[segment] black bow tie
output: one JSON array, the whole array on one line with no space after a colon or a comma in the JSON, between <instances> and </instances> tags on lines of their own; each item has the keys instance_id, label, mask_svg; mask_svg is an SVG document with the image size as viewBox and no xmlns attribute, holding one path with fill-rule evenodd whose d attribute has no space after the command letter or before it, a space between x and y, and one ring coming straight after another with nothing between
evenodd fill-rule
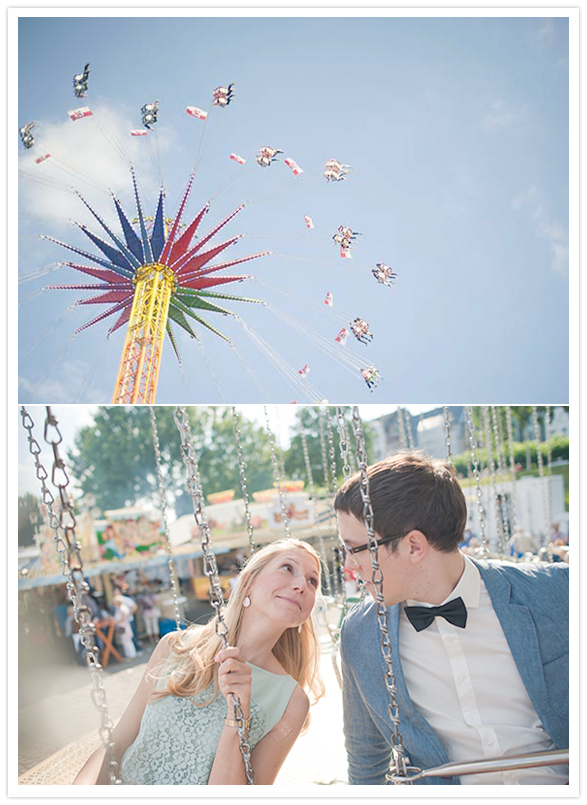
<instances>
[{"instance_id":1,"label":"black bow tie","mask_svg":"<svg viewBox=\"0 0 587 805\"><path fill-rule=\"evenodd\" d=\"M461 596L450 601L443 605L434 607L414 606L405 606L404 609L406 615L414 627L418 632L427 628L433 621L435 617L439 615L445 618L449 622L461 628L465 628L467 617L467 611Z\"/></svg>"}]
</instances>

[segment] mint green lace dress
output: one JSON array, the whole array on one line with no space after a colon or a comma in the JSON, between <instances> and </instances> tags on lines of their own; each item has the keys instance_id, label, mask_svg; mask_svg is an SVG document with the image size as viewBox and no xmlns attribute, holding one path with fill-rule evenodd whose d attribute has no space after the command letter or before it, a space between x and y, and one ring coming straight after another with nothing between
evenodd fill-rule
<instances>
[{"instance_id":1,"label":"mint green lace dress","mask_svg":"<svg viewBox=\"0 0 587 805\"><path fill-rule=\"evenodd\" d=\"M146 706L137 737L124 754L121 765L121 780L124 785L207 785L224 724L226 701L220 692L208 706L196 707L193 698L167 696ZM251 749L279 722L298 683L290 675L278 675L251 664L252 674L251 703L251 721L248 736ZM197 701L206 701L213 692L213 683L198 696Z\"/></svg>"}]
</instances>

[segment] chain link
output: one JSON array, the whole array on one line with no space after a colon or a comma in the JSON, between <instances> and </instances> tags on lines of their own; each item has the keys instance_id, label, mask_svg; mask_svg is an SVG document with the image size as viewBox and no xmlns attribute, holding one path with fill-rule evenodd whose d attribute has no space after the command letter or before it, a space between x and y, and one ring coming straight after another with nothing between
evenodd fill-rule
<instances>
[{"instance_id":1,"label":"chain link","mask_svg":"<svg viewBox=\"0 0 587 805\"><path fill-rule=\"evenodd\" d=\"M510 516L511 534L516 532L518 508L517 489L514 448L514 441L512 419L511 406L505 406L509 449L510 471L510 480L512 491L512 504L510 508Z\"/></svg>"},{"instance_id":2,"label":"chain link","mask_svg":"<svg viewBox=\"0 0 587 805\"><path fill-rule=\"evenodd\" d=\"M499 410L495 405L491 409L492 415L493 431L496 448L497 464L498 471L502 484L502 489L505 481L506 470L505 447L503 443L503 435L500 421ZM503 525L504 543L504 551L512 536L512 534L506 495L504 493L502 497L502 504L500 507L501 520Z\"/></svg>"},{"instance_id":3,"label":"chain link","mask_svg":"<svg viewBox=\"0 0 587 805\"><path fill-rule=\"evenodd\" d=\"M193 503L194 517L199 532L204 562L204 570L210 582L209 598L216 615L215 631L225 649L228 645L228 630L221 611L223 603L223 592L220 584L216 559L210 543L210 530L203 506L203 495L197 462L188 415L186 409L178 406L174 413L174 419L181 437L181 452L187 472L187 487ZM246 732L246 724L238 697L231 695L241 754L243 758L248 785L254 785L254 775L250 760L251 751Z\"/></svg>"},{"instance_id":4,"label":"chain link","mask_svg":"<svg viewBox=\"0 0 587 805\"><path fill-rule=\"evenodd\" d=\"M303 429L302 423L300 423L300 433L310 496L315 513L317 516L317 504L309 454L306 435ZM327 595L332 598L332 589L330 575L330 570L328 561L322 528L316 516L316 527L318 536L320 553L324 568L324 578Z\"/></svg>"},{"instance_id":5,"label":"chain link","mask_svg":"<svg viewBox=\"0 0 587 805\"><path fill-rule=\"evenodd\" d=\"M403 409L398 406L397 411L397 416L399 428L400 445L402 449L408 449L408 441L406 429L404 420L403 415Z\"/></svg>"},{"instance_id":6,"label":"chain link","mask_svg":"<svg viewBox=\"0 0 587 805\"><path fill-rule=\"evenodd\" d=\"M266 422L266 429L269 437L271 458L275 483L278 490L281 512L286 538L291 538L290 525L290 520L286 505L285 497L278 467L276 452L274 435L270 428L269 417L267 406L264 407Z\"/></svg>"},{"instance_id":7,"label":"chain link","mask_svg":"<svg viewBox=\"0 0 587 805\"><path fill-rule=\"evenodd\" d=\"M165 487L162 470L162 463L156 418L154 408L151 404L149 407L152 430L154 448L156 459L160 505L164 527L165 541L169 577L173 600L175 618L177 629L181 629L181 619L179 607L177 578L174 565L167 514L167 503Z\"/></svg>"},{"instance_id":8,"label":"chain link","mask_svg":"<svg viewBox=\"0 0 587 805\"><path fill-rule=\"evenodd\" d=\"M63 460L60 456L58 447L62 440L57 420L47 405L44 431L44 437L47 444L51 446L53 453L52 482L59 491L59 514L54 511L55 498L45 484L48 474L39 457L41 449L32 432L34 423L25 408L21 408L22 424L28 433L29 449L34 458L38 478L41 482L43 501L47 508L50 525L54 532L55 545L62 562L62 572L66 579L67 594L73 606L74 618L79 625L80 639L84 649L84 660L90 673L93 687L91 697L100 717L99 733L105 748L110 785L121 784L119 765L115 756L115 746L112 740L113 723L110 717L102 677L102 667L99 660L99 650L95 642L96 631L91 610L83 599L91 591L84 577L81 553L81 543L77 540L75 532L76 522L73 505L67 491L69 480Z\"/></svg>"},{"instance_id":9,"label":"chain link","mask_svg":"<svg viewBox=\"0 0 587 805\"><path fill-rule=\"evenodd\" d=\"M446 435L445 441L447 450L447 461L452 467L454 463L451 448L450 423L449 410L449 406L443 406L445 431Z\"/></svg>"},{"instance_id":10,"label":"chain link","mask_svg":"<svg viewBox=\"0 0 587 805\"><path fill-rule=\"evenodd\" d=\"M322 462L325 484L325 488L327 495L330 491L330 479L328 469L328 458L327 453L325 431L324 422L322 414L322 407L317 407L320 435L320 441L322 458Z\"/></svg>"},{"instance_id":11,"label":"chain link","mask_svg":"<svg viewBox=\"0 0 587 805\"><path fill-rule=\"evenodd\" d=\"M547 480L544 474L543 458L541 448L540 430L538 417L537 406L532 406L532 416L533 420L537 455L537 461L541 483L543 507L543 511L545 526L545 539L549 538L551 522L550 521L549 490L547 486Z\"/></svg>"},{"instance_id":12,"label":"chain link","mask_svg":"<svg viewBox=\"0 0 587 805\"><path fill-rule=\"evenodd\" d=\"M235 406L232 406L233 421L238 458L240 479L243 499L245 507L245 517L248 537L249 549L249 557L255 552L254 533L252 524L245 470L246 470L246 464L243 453L242 446L238 415Z\"/></svg>"},{"instance_id":13,"label":"chain link","mask_svg":"<svg viewBox=\"0 0 587 805\"><path fill-rule=\"evenodd\" d=\"M473 419L473 411L471 406L465 406L468 426L471 455L476 486L477 504L479 517L481 538L481 546L480 557L485 558L489 557L488 542L485 532L485 512L482 501L482 493L480 481L479 464L479 460L477 454L477 444L475 436L475 427Z\"/></svg>"},{"instance_id":14,"label":"chain link","mask_svg":"<svg viewBox=\"0 0 587 805\"><path fill-rule=\"evenodd\" d=\"M504 549L504 534L501 507L497 486L497 482L495 470L495 464L493 454L493 445L491 435L490 411L488 406L483 406L481 409L484 425L488 467L491 475L493 489L497 532L497 545L498 553L503 557Z\"/></svg>"},{"instance_id":15,"label":"chain link","mask_svg":"<svg viewBox=\"0 0 587 805\"><path fill-rule=\"evenodd\" d=\"M331 411L328 405L325 409L326 415L331 477L332 477L332 483L333 497L336 493L337 487L336 455L331 418ZM339 580L342 604L342 610L345 615L349 608L347 599L346 588L344 576L344 561L339 561ZM333 500L331 506L336 526L336 545L340 546L340 536L339 532L338 519L335 514Z\"/></svg>"},{"instance_id":16,"label":"chain link","mask_svg":"<svg viewBox=\"0 0 587 805\"><path fill-rule=\"evenodd\" d=\"M378 545L373 526L374 515L370 499L369 480L367 470L367 459L362 424L358 408L354 406L352 410L352 423L356 441L356 453L360 476L360 488L363 505L363 518L367 529L369 550L372 567L372 578L377 606L377 617L381 635L381 651L386 667L385 682L389 697L388 713L392 724L391 744L393 771L394 777L399 777L404 784L410 784L407 776L409 760L405 753L402 736L399 730L400 725L399 710L396 700L396 684L392 664L392 657L386 608L383 595L383 576L378 560Z\"/></svg>"}]
</instances>

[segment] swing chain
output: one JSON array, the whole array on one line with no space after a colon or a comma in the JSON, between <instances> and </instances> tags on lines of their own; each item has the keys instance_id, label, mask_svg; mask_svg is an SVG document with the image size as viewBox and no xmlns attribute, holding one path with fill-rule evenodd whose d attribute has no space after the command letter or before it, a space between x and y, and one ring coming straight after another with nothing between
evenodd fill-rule
<instances>
[{"instance_id":1,"label":"swing chain","mask_svg":"<svg viewBox=\"0 0 587 805\"><path fill-rule=\"evenodd\" d=\"M511 406L505 406L508 438L510 469L509 473L512 490L512 503L510 510L511 533L515 533L517 522L517 511L518 507L517 494L517 488L515 474L515 465L513 427L512 423Z\"/></svg>"},{"instance_id":2,"label":"swing chain","mask_svg":"<svg viewBox=\"0 0 587 805\"><path fill-rule=\"evenodd\" d=\"M187 486L193 502L194 516L199 531L204 563L204 571L209 580L210 586L209 598L216 614L215 631L225 649L228 645L228 630L222 614L223 594L218 575L216 559L210 545L210 529L203 508L203 495L188 415L185 408L178 406L174 413L174 419L180 434L181 442L181 452L188 475ZM251 749L247 739L245 722L238 697L231 695L241 754L243 758L248 785L254 785L254 775L250 760Z\"/></svg>"},{"instance_id":3,"label":"swing chain","mask_svg":"<svg viewBox=\"0 0 587 805\"><path fill-rule=\"evenodd\" d=\"M325 483L325 489L326 493L330 493L330 477L328 471L328 458L327 453L325 431L324 422L322 414L322 407L317 407L320 432L320 443L321 447L322 461Z\"/></svg>"},{"instance_id":4,"label":"swing chain","mask_svg":"<svg viewBox=\"0 0 587 805\"><path fill-rule=\"evenodd\" d=\"M406 428L404 419L403 414L403 409L398 406L397 411L397 416L399 428L400 445L402 449L408 449L408 440Z\"/></svg>"},{"instance_id":5,"label":"swing chain","mask_svg":"<svg viewBox=\"0 0 587 805\"><path fill-rule=\"evenodd\" d=\"M321 524L317 521L316 525L318 536L320 554L324 568L323 578L325 582L327 595L332 598L332 591L328 561ZM315 491L307 442L306 435L301 422L300 433L301 437L304 459L312 503L316 512L316 502Z\"/></svg>"},{"instance_id":6,"label":"swing chain","mask_svg":"<svg viewBox=\"0 0 587 805\"><path fill-rule=\"evenodd\" d=\"M497 487L497 482L493 450L492 434L490 418L490 411L488 406L483 406L481 409L484 425L488 467L491 474L495 506L496 522L498 535L497 540L497 546L498 552L503 558L504 548L504 534L501 505Z\"/></svg>"},{"instance_id":7,"label":"swing chain","mask_svg":"<svg viewBox=\"0 0 587 805\"><path fill-rule=\"evenodd\" d=\"M80 543L75 534L76 523L72 501L67 493L69 480L64 463L59 454L58 445L63 441L57 421L50 408L46 406L47 414L44 429L44 438L53 451L52 482L59 491L60 509L57 515L53 508L55 498L45 484L48 474L38 457L42 449L32 433L34 422L24 407L20 408L23 426L28 432L29 449L34 458L38 478L41 482L43 501L47 507L50 526L53 530L56 548L61 558L63 575L66 579L67 594L72 604L75 620L79 625L80 640L84 648L84 659L90 673L93 686L91 695L94 704L100 715L99 733L106 751L110 784L121 784L119 765L115 756L115 746L112 740L113 723L110 717L102 677L102 667L99 660L99 650L95 643L95 629L91 610L83 601L83 596L88 594L90 589L84 577Z\"/></svg>"},{"instance_id":8,"label":"swing chain","mask_svg":"<svg viewBox=\"0 0 587 805\"><path fill-rule=\"evenodd\" d=\"M158 432L154 408L151 404L149 407L157 469L159 494L161 511L164 528L167 557L168 570L174 606L174 611L176 624L178 631L181 627L181 620L179 608L177 581L173 560L167 513L167 503L165 491L165 485L162 470L162 464Z\"/></svg>"},{"instance_id":9,"label":"swing chain","mask_svg":"<svg viewBox=\"0 0 587 805\"><path fill-rule=\"evenodd\" d=\"M351 467L349 461L349 446L345 415L342 407L337 406L337 415L339 439L339 448L343 464L342 472L345 480L351 475Z\"/></svg>"},{"instance_id":10,"label":"swing chain","mask_svg":"<svg viewBox=\"0 0 587 805\"><path fill-rule=\"evenodd\" d=\"M249 498L247 488L245 471L246 467L242 448L241 435L238 416L235 406L232 406L233 421L238 458L240 479L243 498L245 509L245 517L247 529L249 546L249 557L255 552L254 534L249 505Z\"/></svg>"},{"instance_id":11,"label":"swing chain","mask_svg":"<svg viewBox=\"0 0 587 805\"><path fill-rule=\"evenodd\" d=\"M545 538L548 539L551 524L550 521L549 502L548 498L549 492L547 486L547 480L544 474L543 458L541 449L540 430L538 417L537 406L532 406L532 415L534 428L537 457L537 461L541 483L543 508L543 512L545 525Z\"/></svg>"},{"instance_id":12,"label":"swing chain","mask_svg":"<svg viewBox=\"0 0 587 805\"><path fill-rule=\"evenodd\" d=\"M337 485L336 456L331 418L331 412L328 406L325 408L327 427L327 431L329 447L330 467L333 495L336 493ZM349 608L347 598L345 581L344 576L344 562L334 563L338 565L338 571L339 577L338 581L341 591L342 611L345 615ZM338 523L338 518L335 517L337 536L337 545L341 545ZM334 508L332 504L332 510L334 514ZM340 554L340 547L338 549Z\"/></svg>"},{"instance_id":13,"label":"swing chain","mask_svg":"<svg viewBox=\"0 0 587 805\"><path fill-rule=\"evenodd\" d=\"M473 419L473 410L471 406L465 406L469 435L469 439L471 451L471 456L473 464L473 473L475 478L476 486L477 505L479 517L481 538L481 549L480 554L481 558L487 558L489 554L488 547L488 541L485 532L485 512L482 500L482 493L480 481L479 464L479 459L477 455L477 444L475 436L475 427Z\"/></svg>"},{"instance_id":14,"label":"swing chain","mask_svg":"<svg viewBox=\"0 0 587 805\"><path fill-rule=\"evenodd\" d=\"M498 409L495 405L491 406L494 438L496 449L498 471L503 484L505 477L506 468L505 449L503 442L503 436ZM501 504L499 508L501 515L503 526L503 530L505 541L505 548L509 544L512 534L506 497L504 493Z\"/></svg>"},{"instance_id":15,"label":"swing chain","mask_svg":"<svg viewBox=\"0 0 587 805\"><path fill-rule=\"evenodd\" d=\"M290 525L290 519L285 502L284 493L277 462L275 443L275 438L270 426L267 406L264 407L266 422L266 429L269 437L271 458L275 483L278 490L282 519L284 526L286 538L291 538Z\"/></svg>"},{"instance_id":16,"label":"swing chain","mask_svg":"<svg viewBox=\"0 0 587 805\"><path fill-rule=\"evenodd\" d=\"M447 451L447 461L452 467L454 463L451 448L450 423L449 410L449 406L443 406L444 416L444 423L446 436L445 440Z\"/></svg>"},{"instance_id":17,"label":"swing chain","mask_svg":"<svg viewBox=\"0 0 587 805\"><path fill-rule=\"evenodd\" d=\"M369 550L373 572L372 578L377 606L377 617L381 635L381 652L386 666L385 683L390 698L388 712L393 728L391 740L392 763L395 767L393 774L407 784L411 784L408 779L409 759L405 754L402 736L399 730L400 725L399 710L396 700L396 684L392 664L392 659L386 608L383 595L383 576L378 560L378 544L373 525L374 515L370 498L369 481L364 437L361 420L357 406L353 406L352 413L353 430L356 438L356 455L361 479L360 488L363 505L363 519L367 529ZM394 780L398 785L400 780Z\"/></svg>"}]
</instances>

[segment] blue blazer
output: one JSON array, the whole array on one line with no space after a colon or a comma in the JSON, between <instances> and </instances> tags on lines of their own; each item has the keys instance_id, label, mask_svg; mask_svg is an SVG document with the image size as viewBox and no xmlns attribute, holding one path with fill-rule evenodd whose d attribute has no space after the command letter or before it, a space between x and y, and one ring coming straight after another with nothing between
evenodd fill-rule
<instances>
[{"instance_id":1,"label":"blue blazer","mask_svg":"<svg viewBox=\"0 0 587 805\"><path fill-rule=\"evenodd\" d=\"M568 748L568 663L569 617L568 591L569 567L565 564L512 564L475 560L489 594L527 692L546 731L558 748ZM343 684L344 729L349 765L349 784L354 785L386 785L385 775L389 768L392 727L388 712L389 696L385 683L385 663L381 650L381 636L376 615L376 602L370 597L350 611L343 624L341 632L341 653ZM389 634L402 742L412 765L426 770L450 761L438 737L429 724L412 705L404 677L398 648L400 604L387 608ZM460 785L459 777L449 778L423 778L413 784L444 785Z\"/></svg>"}]
</instances>

